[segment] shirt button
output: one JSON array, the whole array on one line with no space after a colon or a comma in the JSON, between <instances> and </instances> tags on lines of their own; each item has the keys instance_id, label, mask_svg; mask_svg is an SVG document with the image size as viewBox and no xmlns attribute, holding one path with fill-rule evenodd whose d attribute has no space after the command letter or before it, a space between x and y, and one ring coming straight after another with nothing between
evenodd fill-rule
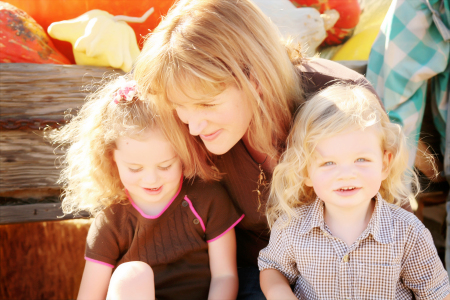
<instances>
[{"instance_id":1,"label":"shirt button","mask_svg":"<svg viewBox=\"0 0 450 300\"><path fill-rule=\"evenodd\" d=\"M343 258L344 263L345 262L348 262L349 260L348 254L347 256L346 254Z\"/></svg>"},{"instance_id":2,"label":"shirt button","mask_svg":"<svg viewBox=\"0 0 450 300\"><path fill-rule=\"evenodd\" d=\"M328 237L328 233L324 231L323 234L325 237Z\"/></svg>"},{"instance_id":3,"label":"shirt button","mask_svg":"<svg viewBox=\"0 0 450 300\"><path fill-rule=\"evenodd\" d=\"M184 207L187 207L188 205L188 203L185 199L182 203L183 208Z\"/></svg>"},{"instance_id":4,"label":"shirt button","mask_svg":"<svg viewBox=\"0 0 450 300\"><path fill-rule=\"evenodd\" d=\"M193 222L196 226L197 225L199 224L199 220L197 218L193 220Z\"/></svg>"}]
</instances>

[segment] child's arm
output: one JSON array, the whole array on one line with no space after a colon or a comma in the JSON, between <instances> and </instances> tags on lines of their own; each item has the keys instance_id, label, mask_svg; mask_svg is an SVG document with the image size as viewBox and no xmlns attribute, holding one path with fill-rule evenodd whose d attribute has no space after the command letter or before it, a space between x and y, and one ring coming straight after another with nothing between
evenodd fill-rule
<instances>
[{"instance_id":1,"label":"child's arm","mask_svg":"<svg viewBox=\"0 0 450 300\"><path fill-rule=\"evenodd\" d=\"M80 288L77 299L80 300L86 299L87 300L102 299L106 299L109 284L112 272L112 268L101 264L89 261L86 261L85 267L82 278Z\"/></svg>"},{"instance_id":2,"label":"child's arm","mask_svg":"<svg viewBox=\"0 0 450 300\"><path fill-rule=\"evenodd\" d=\"M297 298L294 294L292 290L286 277L277 270L273 269L266 269L260 272L260 282L261 288L264 294L268 300L272 299L276 299L297 300Z\"/></svg>"},{"instance_id":3,"label":"child's arm","mask_svg":"<svg viewBox=\"0 0 450 300\"><path fill-rule=\"evenodd\" d=\"M208 247L211 273L211 282L208 299L236 299L238 288L238 280L236 260L236 242L234 229L231 229L218 239L208 243Z\"/></svg>"},{"instance_id":4,"label":"child's arm","mask_svg":"<svg viewBox=\"0 0 450 300\"><path fill-rule=\"evenodd\" d=\"M407 237L411 242L406 244L405 254L406 256L402 265L402 271L400 275L405 285L413 291L416 299L450 299L450 285L447 272L444 268L438 255L431 234L422 224L422 228L413 233L414 235Z\"/></svg>"}]
</instances>

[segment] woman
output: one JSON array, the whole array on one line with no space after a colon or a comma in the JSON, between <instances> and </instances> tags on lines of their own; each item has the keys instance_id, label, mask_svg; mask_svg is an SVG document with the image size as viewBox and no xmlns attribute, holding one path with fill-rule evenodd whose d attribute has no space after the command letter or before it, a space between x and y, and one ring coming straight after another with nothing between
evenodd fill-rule
<instances>
[{"instance_id":1,"label":"woman","mask_svg":"<svg viewBox=\"0 0 450 300\"><path fill-rule=\"evenodd\" d=\"M336 63L321 59L304 59L298 47L282 45L274 24L249 0L182 0L175 5L154 31L148 37L134 69L134 76L142 92L156 95L160 105L170 111L176 110L182 130L186 128L181 122L187 124L191 134L198 137L211 154L212 161L223 174L222 182L239 210L246 215L242 222L236 227L239 282L239 299L265 299L259 287L259 271L257 267L258 252L267 245L269 238L268 224L264 214L267 195L265 188L270 180L272 172L284 148L294 112L309 94L313 93L338 80L364 85L375 93L364 77Z\"/></svg>"}]
</instances>

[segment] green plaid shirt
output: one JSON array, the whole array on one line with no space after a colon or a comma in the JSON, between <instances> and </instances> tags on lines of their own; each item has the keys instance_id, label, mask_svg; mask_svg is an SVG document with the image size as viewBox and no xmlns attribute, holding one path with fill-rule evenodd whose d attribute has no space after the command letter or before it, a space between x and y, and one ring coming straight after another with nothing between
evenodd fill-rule
<instances>
[{"instance_id":1,"label":"green plaid shirt","mask_svg":"<svg viewBox=\"0 0 450 300\"><path fill-rule=\"evenodd\" d=\"M441 136L441 150L444 154L445 140L445 125L447 117L447 104L449 97L450 57L450 17L449 0L393 0L388 12L381 26L380 31L372 47L369 59L366 77L372 83L383 102L391 120L403 126L405 133L408 137L410 150L410 165L413 164L425 107L427 81L430 79L434 123Z\"/></svg>"}]
</instances>

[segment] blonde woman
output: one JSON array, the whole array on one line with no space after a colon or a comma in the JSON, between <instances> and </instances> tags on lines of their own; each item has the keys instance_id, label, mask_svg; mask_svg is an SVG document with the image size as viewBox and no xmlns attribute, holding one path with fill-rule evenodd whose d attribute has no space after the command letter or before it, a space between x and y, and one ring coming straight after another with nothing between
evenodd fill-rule
<instances>
[{"instance_id":1,"label":"blonde woman","mask_svg":"<svg viewBox=\"0 0 450 300\"><path fill-rule=\"evenodd\" d=\"M321 59L305 59L297 47L282 44L275 26L250 0L182 0L176 4L147 39L133 71L135 80L143 93L158 101L158 106L170 113L174 112L185 125L181 130L188 128L191 135L207 148L215 165L223 175L222 183L226 188L236 206L247 217L236 227L238 267L240 283L238 299L264 299L259 286L259 275L257 260L259 251L267 245L269 238L269 228L264 214L267 197L266 188L279 158L285 147L285 140L290 130L293 113L309 94L319 90L337 80L365 85L372 89L364 77L336 63Z\"/></svg>"},{"instance_id":2,"label":"blonde woman","mask_svg":"<svg viewBox=\"0 0 450 300\"><path fill-rule=\"evenodd\" d=\"M398 206L414 197L409 190L408 182L417 183L417 179L407 167L408 154L404 135L399 125L391 123L376 97L364 87L347 85L334 85L321 91L304 104L295 119L293 127L287 139L287 148L274 171L268 205L268 219L272 229L269 245L260 252L259 265L261 272L261 286L268 299L450 299L450 288L448 276L438 256L430 232L414 215Z\"/></svg>"},{"instance_id":3,"label":"blonde woman","mask_svg":"<svg viewBox=\"0 0 450 300\"><path fill-rule=\"evenodd\" d=\"M54 142L67 147L64 168L60 180L64 188L62 208L65 213L76 213L83 209L96 216L88 232L85 255L86 263L77 299L232 299L236 297L238 286L234 227L244 216L237 213L227 193L216 180L216 171L207 164L206 157L187 132L165 130L157 110L152 103L142 101L135 82L123 77L112 80L89 97L76 117L58 131L50 135ZM172 117L166 124L176 120Z\"/></svg>"}]
</instances>

